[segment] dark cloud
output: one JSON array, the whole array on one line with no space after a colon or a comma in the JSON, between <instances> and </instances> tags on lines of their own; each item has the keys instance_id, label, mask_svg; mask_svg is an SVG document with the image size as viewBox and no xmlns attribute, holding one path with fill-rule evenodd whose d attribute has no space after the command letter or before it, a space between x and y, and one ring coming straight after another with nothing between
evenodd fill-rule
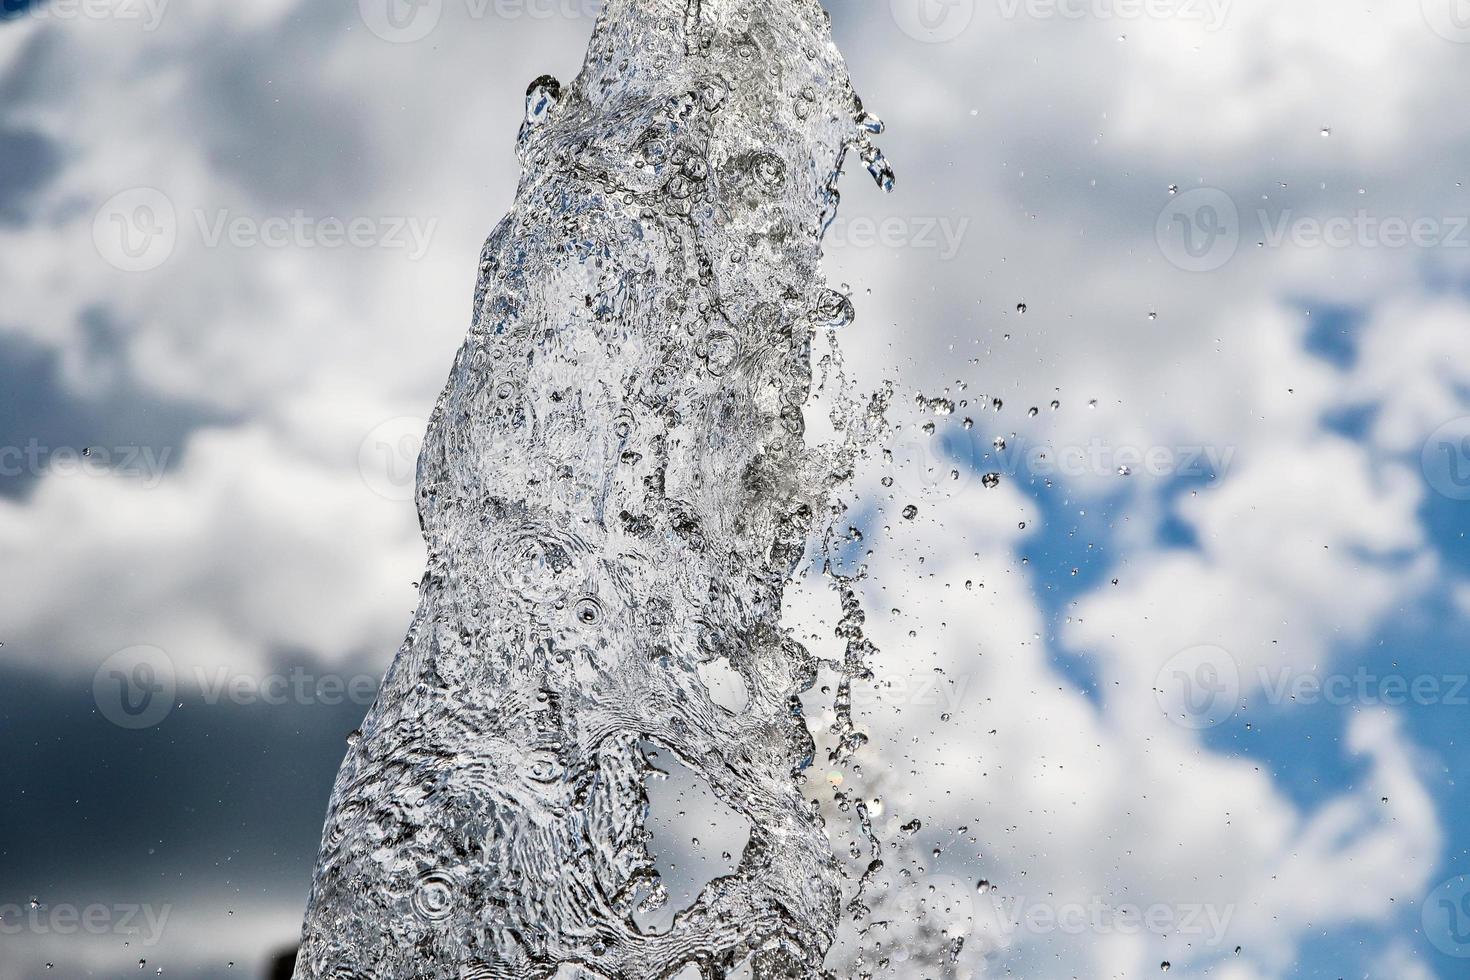
<instances>
[{"instance_id":1,"label":"dark cloud","mask_svg":"<svg viewBox=\"0 0 1470 980\"><path fill-rule=\"evenodd\" d=\"M17 335L0 333L0 497L22 499L63 453L69 461L85 450L96 454L88 458L99 467L155 480L179 465L188 433L202 427L233 422L232 416L201 406L159 398L140 389L131 379L124 364L124 329L102 310L90 310L82 316L83 357L98 383L85 397L70 390L62 376L60 355L53 349Z\"/></svg>"},{"instance_id":2,"label":"dark cloud","mask_svg":"<svg viewBox=\"0 0 1470 980\"><path fill-rule=\"evenodd\" d=\"M29 10L43 5L41 0L0 0L0 22L16 18L22 15Z\"/></svg>"},{"instance_id":3,"label":"dark cloud","mask_svg":"<svg viewBox=\"0 0 1470 980\"><path fill-rule=\"evenodd\" d=\"M111 724L95 705L90 675L67 680L0 665L0 725L12 735L9 751L0 754L0 784L6 787L7 804L0 810L0 906L27 902L33 895L47 904L144 903L201 913L220 922L219 957L266 964L280 953L282 936L252 936L249 916L231 915L240 906L258 908L263 898L294 918L304 911L330 789L345 750L345 736L360 724L366 707L349 698L349 703L211 704L197 691L181 689L177 706L156 728L128 732ZM167 932L150 956L161 963L178 958L196 938ZM295 656L275 666L288 677L295 668L316 679L325 676L329 668ZM99 976L136 974L136 951ZM338 676L357 676L361 671L337 667Z\"/></svg>"},{"instance_id":4,"label":"dark cloud","mask_svg":"<svg viewBox=\"0 0 1470 980\"><path fill-rule=\"evenodd\" d=\"M0 129L0 226L22 225L31 219L26 203L55 173L60 157L59 151L51 141L41 134L29 131Z\"/></svg>"},{"instance_id":5,"label":"dark cloud","mask_svg":"<svg viewBox=\"0 0 1470 980\"><path fill-rule=\"evenodd\" d=\"M228 44L209 37L210 52L197 62L197 96L188 103L199 133L205 138L211 164L217 172L233 177L263 203L275 207L300 207L309 210L344 208L361 197L368 175L377 172L363 116L363 98L375 98L382 93L336 93L321 81L322 54L342 32L348 8L332 4L306 4L295 8L285 20L269 28L230 38Z\"/></svg>"},{"instance_id":6,"label":"dark cloud","mask_svg":"<svg viewBox=\"0 0 1470 980\"><path fill-rule=\"evenodd\" d=\"M0 665L0 720L15 737L12 751L0 755L0 779L11 802L0 810L0 881L19 893L56 896L61 889L85 898L86 888L133 889L138 897L170 897L170 881L188 892L231 892L243 885L283 890L304 906L331 786L345 751L345 736L359 725L367 707L348 697L336 705L327 699L287 697L284 704L232 703L229 695L216 699L181 682L177 705L157 727L135 732L117 728L97 709L90 674L66 680ZM296 667L313 679L328 676L328 667L300 658L278 670L288 678ZM336 667L333 676L356 675L360 671Z\"/></svg>"}]
</instances>

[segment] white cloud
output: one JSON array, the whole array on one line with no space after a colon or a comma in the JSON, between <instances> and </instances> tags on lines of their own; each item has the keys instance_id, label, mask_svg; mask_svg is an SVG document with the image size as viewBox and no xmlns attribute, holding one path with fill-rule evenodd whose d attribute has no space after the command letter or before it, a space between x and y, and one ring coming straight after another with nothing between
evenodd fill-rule
<instances>
[{"instance_id":1,"label":"white cloud","mask_svg":"<svg viewBox=\"0 0 1470 980\"><path fill-rule=\"evenodd\" d=\"M1421 959L1404 943L1396 943L1377 960L1373 972L1375 976L1391 977L1395 980L1436 980L1436 975L1426 963Z\"/></svg>"},{"instance_id":2,"label":"white cloud","mask_svg":"<svg viewBox=\"0 0 1470 980\"><path fill-rule=\"evenodd\" d=\"M1297 943L1312 929L1388 920L1398 903L1419 895L1433 871L1441 831L1412 749L1391 716L1370 713L1348 719L1348 750L1369 760L1371 774L1359 787L1310 810L1292 803L1259 765L1205 748L1195 734L1169 723L1153 705L1154 671L1145 637L1155 616L1137 616L1107 656L1087 658L1098 674L1099 702L1092 702L1052 665L1049 628L1039 615L1028 575L1015 559L1025 535L1006 517L1021 506L1016 496L1001 491L983 509L959 500L895 531L896 550L875 561L878 576L867 591L870 632L882 650L875 670L884 688L859 699L873 744L867 764L896 773L901 789L884 793L891 826L918 815L974 879L990 877L1004 900L1053 909L1136 906L1215 918L1224 928L1138 936L1105 927L1074 934L1045 930L994 935L1012 969L1044 963L1069 975L1130 976L1168 959L1186 974L1232 956L1238 944L1263 976L1284 976ZM1180 598L1210 592L1164 566ZM951 839L956 826L978 827L979 848L959 847ZM1239 591L1227 568L1204 566L1206 574ZM940 670L938 694L926 679ZM1249 604L1227 604L1239 618Z\"/></svg>"},{"instance_id":3,"label":"white cloud","mask_svg":"<svg viewBox=\"0 0 1470 980\"><path fill-rule=\"evenodd\" d=\"M61 672L90 671L119 649L145 643L165 650L180 670L226 664L243 671L258 671L284 650L304 650L331 659L366 654L383 663L399 642L416 600L411 586L422 564L422 548L409 508L375 496L356 469L357 441L338 445L338 460L306 457L267 425L239 429L199 431L190 439L181 469L154 485L149 475L47 475L25 503L0 503L0 542L7 553L27 556L0 569L0 589L22 614L7 626L15 653Z\"/></svg>"},{"instance_id":4,"label":"white cloud","mask_svg":"<svg viewBox=\"0 0 1470 980\"><path fill-rule=\"evenodd\" d=\"M1364 332L1358 363L1339 396L1343 405L1382 404L1370 430L1373 441L1386 451L1418 455L1427 437L1443 424L1466 415L1470 409L1463 394L1470 385L1470 366L1463 355L1465 338L1470 328L1470 306L1459 298L1413 295L1391 301L1375 312Z\"/></svg>"}]
</instances>

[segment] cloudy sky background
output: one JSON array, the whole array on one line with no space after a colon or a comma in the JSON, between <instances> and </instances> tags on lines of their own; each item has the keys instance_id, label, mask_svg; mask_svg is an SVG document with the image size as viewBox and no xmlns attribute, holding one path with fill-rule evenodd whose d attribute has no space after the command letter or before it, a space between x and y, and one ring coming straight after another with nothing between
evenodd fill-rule
<instances>
[{"instance_id":1,"label":"cloudy sky background","mask_svg":"<svg viewBox=\"0 0 1470 980\"><path fill-rule=\"evenodd\" d=\"M1470 196L1462 185L1470 143L1470 11L1449 0L1350 6L1320 0L848 0L832 4L834 28L901 182L887 198L853 174L830 248L830 278L851 285L860 317L842 339L860 386L896 382L892 463L871 459L849 515L871 551L867 597L882 686L864 701L871 767L886 773L885 832L917 815L928 880L959 895L946 913L971 940L960 966L977 976L1136 977L1159 971L1224 980L1312 977L1443 980L1464 975L1470 935L1470 813L1461 744L1470 730L1470 548ZM297 933L332 774L412 611L422 554L408 486L415 441L466 329L479 243L509 206L518 170L512 147L530 78L576 74L596 5L578 0L432 0L404 20L378 2L170 0L4 1L0 52L0 707L8 749L0 755L0 978L137 975L139 959L178 977L253 976ZM164 663L177 689L152 718L120 714L108 678ZM793 599L793 626L829 637L833 599L817 584ZM1172 927L1129 929L1122 907L1155 909ZM1048 927L1048 916L1103 906L1079 928ZM918 394L956 402L949 417L919 411Z\"/></svg>"}]
</instances>

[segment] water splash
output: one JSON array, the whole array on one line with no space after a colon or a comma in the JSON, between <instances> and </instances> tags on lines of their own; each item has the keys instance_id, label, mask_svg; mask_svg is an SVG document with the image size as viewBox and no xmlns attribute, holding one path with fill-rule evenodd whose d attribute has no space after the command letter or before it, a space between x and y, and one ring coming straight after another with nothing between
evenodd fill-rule
<instances>
[{"instance_id":1,"label":"water splash","mask_svg":"<svg viewBox=\"0 0 1470 980\"><path fill-rule=\"evenodd\" d=\"M870 140L882 126L857 100L817 0L609 0L578 79L565 89L549 76L531 83L517 149L524 168L515 205L483 248L472 327L431 420L419 465L417 503L430 557L415 621L337 778L306 922L297 978L666 978L693 967L704 976L817 977L842 913L841 876L819 818L797 782L816 752L799 706L818 665L780 626L784 587L832 510L832 487L850 474L852 443L836 455L806 446L803 410L812 385L812 342L853 320L851 300L824 285L819 237L834 215L845 154L855 150L881 187L892 188L893 170ZM669 752L750 828L734 866L658 929L639 927L663 892L647 842L649 745ZM865 650L850 580L842 579L847 683L862 676ZM861 744L840 707L839 756Z\"/></svg>"}]
</instances>

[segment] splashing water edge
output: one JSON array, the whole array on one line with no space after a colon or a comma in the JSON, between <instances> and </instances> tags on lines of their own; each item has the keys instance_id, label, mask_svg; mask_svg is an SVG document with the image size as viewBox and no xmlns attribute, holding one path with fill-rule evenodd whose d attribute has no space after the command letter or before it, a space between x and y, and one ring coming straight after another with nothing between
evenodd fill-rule
<instances>
[{"instance_id":1,"label":"splashing water edge","mask_svg":"<svg viewBox=\"0 0 1470 980\"><path fill-rule=\"evenodd\" d=\"M852 722L850 684L863 680L869 654L855 578L835 571L837 492L882 426L887 394L857 398L842 368L835 332L854 318L851 300L824 283L820 239L835 215L845 155L855 150L881 188L892 189L893 173L870 139L882 125L861 108L818 0L608 0L579 77L565 90L550 76L532 82L517 149L524 168L514 207L489 238L481 257L472 326L433 414L419 462L417 503L429 556L415 619L335 783L296 970L298 980L417 978L668 978L694 967L703 977L820 978L844 909L844 876L817 808L802 797L802 777L818 751L800 707L821 666L780 624L785 590L813 543L842 604L837 633L845 644L828 762L843 767L864 742ZM750 828L738 863L657 928L646 923L665 895L648 844L650 744L672 755ZM803 411L813 391L813 345L826 339L821 371L837 439L809 446ZM861 800L855 802L874 859L880 850ZM857 915L868 870L845 908Z\"/></svg>"}]
</instances>

